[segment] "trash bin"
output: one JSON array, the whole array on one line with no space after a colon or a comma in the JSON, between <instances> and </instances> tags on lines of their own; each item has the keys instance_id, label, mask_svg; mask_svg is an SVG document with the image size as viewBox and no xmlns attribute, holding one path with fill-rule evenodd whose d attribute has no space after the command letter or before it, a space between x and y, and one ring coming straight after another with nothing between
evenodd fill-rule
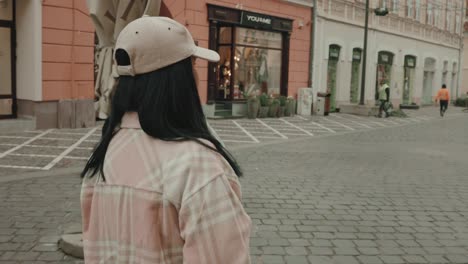
<instances>
[{"instance_id":1,"label":"trash bin","mask_svg":"<svg viewBox=\"0 0 468 264\"><path fill-rule=\"evenodd\" d=\"M318 99L317 112L320 116L323 112L324 117L325 116L329 115L330 109L330 101L331 93L327 92L318 92L317 95Z\"/></svg>"}]
</instances>

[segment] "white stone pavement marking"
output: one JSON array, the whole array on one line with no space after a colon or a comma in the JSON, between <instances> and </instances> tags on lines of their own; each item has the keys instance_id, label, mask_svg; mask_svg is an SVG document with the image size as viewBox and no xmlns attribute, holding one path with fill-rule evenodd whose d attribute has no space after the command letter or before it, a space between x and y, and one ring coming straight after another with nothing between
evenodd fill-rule
<instances>
[{"instance_id":1,"label":"white stone pavement marking","mask_svg":"<svg viewBox=\"0 0 468 264\"><path fill-rule=\"evenodd\" d=\"M325 126L313 121L310 121L311 123L317 126L326 130L327 130L332 133L336 133L337 132Z\"/></svg>"},{"instance_id":2,"label":"white stone pavement marking","mask_svg":"<svg viewBox=\"0 0 468 264\"><path fill-rule=\"evenodd\" d=\"M399 125L402 123L396 122L388 119L384 119L380 121L390 123L395 125Z\"/></svg>"},{"instance_id":3,"label":"white stone pavement marking","mask_svg":"<svg viewBox=\"0 0 468 264\"><path fill-rule=\"evenodd\" d=\"M299 115L294 116L300 119L308 121L308 119L303 117Z\"/></svg>"},{"instance_id":4,"label":"white stone pavement marking","mask_svg":"<svg viewBox=\"0 0 468 264\"><path fill-rule=\"evenodd\" d=\"M428 121L432 119L433 118L431 118L427 116L415 116L414 118L420 119L426 121Z\"/></svg>"},{"instance_id":5,"label":"white stone pavement marking","mask_svg":"<svg viewBox=\"0 0 468 264\"><path fill-rule=\"evenodd\" d=\"M288 139L288 137L282 134L278 131L267 124L261 120L260 119L256 119L258 122L271 130L275 133L282 137L284 139Z\"/></svg>"},{"instance_id":6,"label":"white stone pavement marking","mask_svg":"<svg viewBox=\"0 0 468 264\"><path fill-rule=\"evenodd\" d=\"M325 121L331 122L336 124L342 127L346 128L350 130L355 131L355 129L353 128L338 122L331 119L322 118L326 120Z\"/></svg>"},{"instance_id":7,"label":"white stone pavement marking","mask_svg":"<svg viewBox=\"0 0 468 264\"><path fill-rule=\"evenodd\" d=\"M86 134L87 133L83 133L69 132L53 132L50 134L57 134L61 135L59 134L68 135L80 135L82 136Z\"/></svg>"},{"instance_id":8,"label":"white stone pavement marking","mask_svg":"<svg viewBox=\"0 0 468 264\"><path fill-rule=\"evenodd\" d=\"M303 132L307 134L307 135L314 136L314 134L302 128L291 123L287 121L282 118L278 119L285 123Z\"/></svg>"},{"instance_id":9,"label":"white stone pavement marking","mask_svg":"<svg viewBox=\"0 0 468 264\"><path fill-rule=\"evenodd\" d=\"M257 135L256 136L257 138L264 139L280 139L277 137L267 136Z\"/></svg>"},{"instance_id":10,"label":"white stone pavement marking","mask_svg":"<svg viewBox=\"0 0 468 264\"><path fill-rule=\"evenodd\" d=\"M254 143L251 141L246 141L234 140L230 140L226 139L222 141L227 142L243 143Z\"/></svg>"},{"instance_id":11,"label":"white stone pavement marking","mask_svg":"<svg viewBox=\"0 0 468 264\"><path fill-rule=\"evenodd\" d=\"M17 146L10 149L11 150L6 151L1 154L0 155L0 159L11 153L12 153L17 150L24 146L29 144L30 143L51 132L53 130L48 130L32 138L21 144L17 145Z\"/></svg>"},{"instance_id":12,"label":"white stone pavement marking","mask_svg":"<svg viewBox=\"0 0 468 264\"><path fill-rule=\"evenodd\" d=\"M0 138L11 139L28 139L32 137L15 136L0 136Z\"/></svg>"},{"instance_id":13,"label":"white stone pavement marking","mask_svg":"<svg viewBox=\"0 0 468 264\"><path fill-rule=\"evenodd\" d=\"M348 121L354 124L356 124L363 127L367 128L372 129L372 127L365 124L362 124L362 123L347 119L338 115L333 114L332 116L331 114L331 116L344 120Z\"/></svg>"},{"instance_id":14,"label":"white stone pavement marking","mask_svg":"<svg viewBox=\"0 0 468 264\"><path fill-rule=\"evenodd\" d=\"M59 162L66 156L71 152L83 142L97 130L98 129L97 127L91 130L84 136L74 144L68 148L64 151L52 161L47 165L42 168L42 170L49 170Z\"/></svg>"},{"instance_id":15,"label":"white stone pavement marking","mask_svg":"<svg viewBox=\"0 0 468 264\"><path fill-rule=\"evenodd\" d=\"M218 134L207 121L207 125L209 130L218 141L224 146L223 141L222 141L220 136Z\"/></svg>"},{"instance_id":16,"label":"white stone pavement marking","mask_svg":"<svg viewBox=\"0 0 468 264\"><path fill-rule=\"evenodd\" d=\"M407 119L415 122L419 122L418 123L422 121L416 118L414 118L408 117Z\"/></svg>"},{"instance_id":17,"label":"white stone pavement marking","mask_svg":"<svg viewBox=\"0 0 468 264\"><path fill-rule=\"evenodd\" d=\"M54 158L57 156L55 155L50 155L32 154L9 154L8 156L28 157L48 158ZM68 156L63 157L67 159L72 159L85 160L89 159L88 157L84 157Z\"/></svg>"},{"instance_id":18,"label":"white stone pavement marking","mask_svg":"<svg viewBox=\"0 0 468 264\"><path fill-rule=\"evenodd\" d=\"M232 119L232 123L233 123L239 128L252 139L255 143L259 143L259 140L256 138L249 132L244 128L237 122L233 120Z\"/></svg>"},{"instance_id":19,"label":"white stone pavement marking","mask_svg":"<svg viewBox=\"0 0 468 264\"><path fill-rule=\"evenodd\" d=\"M22 166L6 165L0 165L0 168L4 168L17 169L32 169L39 170L43 168L39 167L27 166Z\"/></svg>"},{"instance_id":20,"label":"white stone pavement marking","mask_svg":"<svg viewBox=\"0 0 468 264\"><path fill-rule=\"evenodd\" d=\"M354 115L347 114L343 114L344 116L348 116L350 118L354 118L356 119L364 121L362 122L367 122L373 124L375 124L381 127L386 127L386 125L379 122L374 121L361 117Z\"/></svg>"}]
</instances>

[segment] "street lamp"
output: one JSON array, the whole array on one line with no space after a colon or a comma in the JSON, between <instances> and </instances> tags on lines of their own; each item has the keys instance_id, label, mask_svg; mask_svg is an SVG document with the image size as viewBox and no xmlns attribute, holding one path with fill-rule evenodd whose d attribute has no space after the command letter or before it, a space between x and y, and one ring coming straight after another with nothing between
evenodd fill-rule
<instances>
[{"instance_id":1,"label":"street lamp","mask_svg":"<svg viewBox=\"0 0 468 264\"><path fill-rule=\"evenodd\" d=\"M364 38L363 59L363 64L362 71L361 82L360 105L364 105L365 99L366 68L367 64L367 50L369 19L369 4L370 0L366 0L365 17L365 27ZM383 8L378 8L374 10L375 15L378 16L386 16L389 12L387 8L385 7L381 7Z\"/></svg>"}]
</instances>

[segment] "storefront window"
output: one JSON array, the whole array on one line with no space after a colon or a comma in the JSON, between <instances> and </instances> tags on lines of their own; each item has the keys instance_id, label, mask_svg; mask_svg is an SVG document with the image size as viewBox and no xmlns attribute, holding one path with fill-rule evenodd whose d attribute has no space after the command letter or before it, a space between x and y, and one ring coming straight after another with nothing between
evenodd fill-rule
<instances>
[{"instance_id":1,"label":"storefront window","mask_svg":"<svg viewBox=\"0 0 468 264\"><path fill-rule=\"evenodd\" d=\"M244 94L258 94L265 93L271 95L280 95L282 56L282 37L281 33L272 32L245 28L234 28L221 27L220 32L218 49L221 59L219 65L218 92L217 98L226 100L233 99L244 99ZM235 30L235 43L229 43L232 37L231 30Z\"/></svg>"},{"instance_id":2,"label":"storefront window","mask_svg":"<svg viewBox=\"0 0 468 264\"><path fill-rule=\"evenodd\" d=\"M389 52L383 51L378 53L378 58L377 73L377 77L376 79L377 81L375 89L375 98L377 101L378 97L378 90L382 81L385 81L389 86L391 83L391 77L393 61L393 54Z\"/></svg>"}]
</instances>

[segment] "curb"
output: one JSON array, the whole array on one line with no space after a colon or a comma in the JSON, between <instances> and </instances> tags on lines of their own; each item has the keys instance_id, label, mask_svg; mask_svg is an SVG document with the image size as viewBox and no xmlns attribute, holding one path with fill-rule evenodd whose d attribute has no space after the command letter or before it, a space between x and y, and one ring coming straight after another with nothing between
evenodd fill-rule
<instances>
[{"instance_id":1,"label":"curb","mask_svg":"<svg viewBox=\"0 0 468 264\"><path fill-rule=\"evenodd\" d=\"M82 235L83 234L80 233L76 234L69 234L63 235L59 241L58 242L58 246L65 254L76 258L83 259L84 259L83 243L82 239Z\"/></svg>"},{"instance_id":2,"label":"curb","mask_svg":"<svg viewBox=\"0 0 468 264\"><path fill-rule=\"evenodd\" d=\"M71 225L65 229L65 234L61 236L60 240L58 242L58 247L67 255L77 258L84 259L83 243L82 238L82 229L81 224L76 223Z\"/></svg>"}]
</instances>

